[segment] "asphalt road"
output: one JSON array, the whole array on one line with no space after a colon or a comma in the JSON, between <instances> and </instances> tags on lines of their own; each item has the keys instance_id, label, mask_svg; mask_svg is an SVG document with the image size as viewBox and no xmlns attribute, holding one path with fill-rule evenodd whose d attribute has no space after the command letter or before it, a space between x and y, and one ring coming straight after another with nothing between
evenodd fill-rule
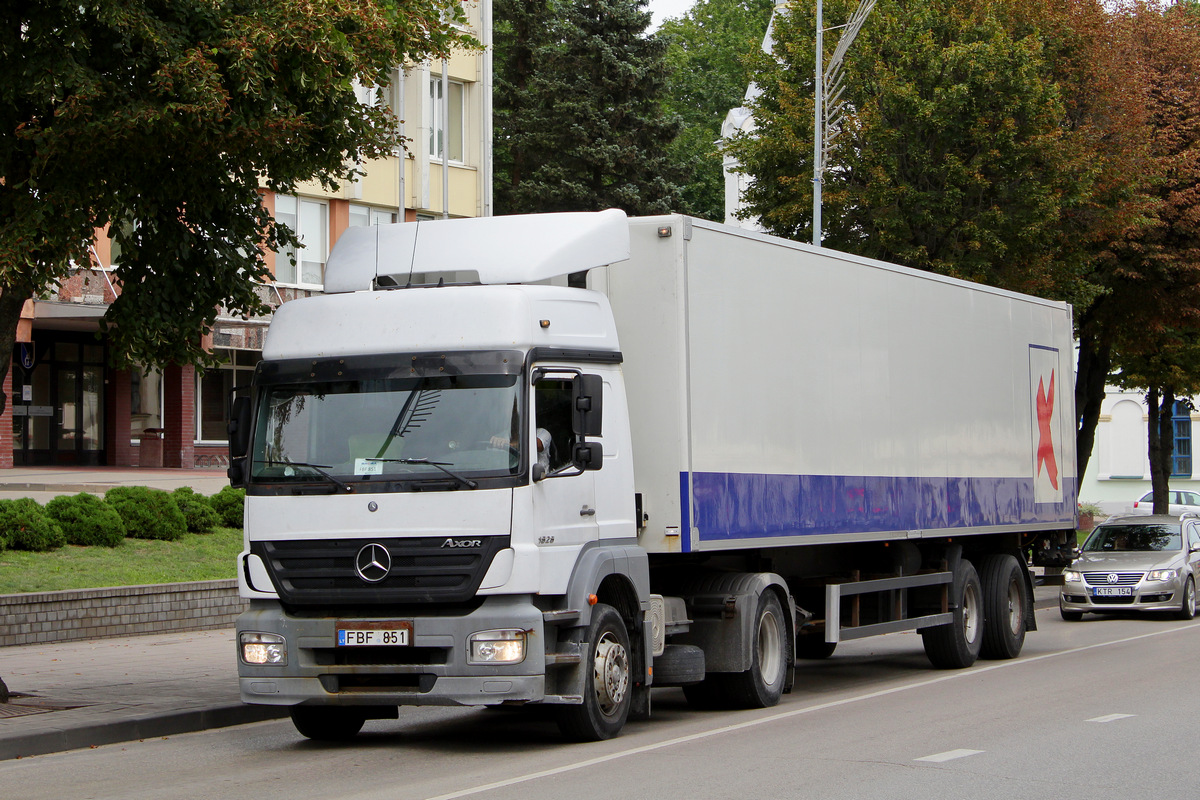
<instances>
[{"instance_id":1,"label":"asphalt road","mask_svg":"<svg viewBox=\"0 0 1200 800\"><path fill-rule=\"evenodd\" d=\"M1185 623L1163 618L1087 618L1081 623L1060 622L1056 609L1039 612L1040 631L1028 637L1023 657L948 673L929 669L916 634L901 634L844 644L830 661L805 664L796 690L774 709L728 712L691 712L678 689L657 692L654 720L633 723L614 741L581 745L562 744L552 722L535 714L479 709L401 709L401 720L370 722L355 744L336 746L303 741L287 722L272 722L0 763L0 794L5 800L138 798L403 800L409 798L516 800L644 798L840 798L901 800L905 798L1194 798L1200 795L1200 691L1196 690L1200 648L1200 621Z\"/></svg>"}]
</instances>

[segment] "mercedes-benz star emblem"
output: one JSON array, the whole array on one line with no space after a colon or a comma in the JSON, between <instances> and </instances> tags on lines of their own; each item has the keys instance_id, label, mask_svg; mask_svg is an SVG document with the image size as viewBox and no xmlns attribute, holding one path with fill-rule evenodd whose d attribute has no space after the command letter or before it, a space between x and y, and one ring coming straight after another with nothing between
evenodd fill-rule
<instances>
[{"instance_id":1,"label":"mercedes-benz star emblem","mask_svg":"<svg viewBox=\"0 0 1200 800\"><path fill-rule=\"evenodd\" d=\"M360 578L369 583L377 583L388 576L391 566L391 557L386 547L377 543L371 543L361 548L358 552L355 559L355 569Z\"/></svg>"}]
</instances>

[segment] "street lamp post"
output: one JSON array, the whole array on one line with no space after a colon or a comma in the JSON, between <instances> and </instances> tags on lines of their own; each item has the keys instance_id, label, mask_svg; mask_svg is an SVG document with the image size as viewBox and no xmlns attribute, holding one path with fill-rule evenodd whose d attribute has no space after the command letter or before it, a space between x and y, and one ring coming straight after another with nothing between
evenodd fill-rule
<instances>
[{"instance_id":1,"label":"street lamp post","mask_svg":"<svg viewBox=\"0 0 1200 800\"><path fill-rule=\"evenodd\" d=\"M823 175L831 142L839 132L844 104L841 98L843 77L842 66L844 57L875 5L876 0L862 0L848 22L825 30L823 20L823 0L816 0L816 22L814 92L815 101L813 179L813 244L820 247L823 236L821 213ZM828 65L824 65L823 35L826 30L832 30L844 29Z\"/></svg>"}]
</instances>

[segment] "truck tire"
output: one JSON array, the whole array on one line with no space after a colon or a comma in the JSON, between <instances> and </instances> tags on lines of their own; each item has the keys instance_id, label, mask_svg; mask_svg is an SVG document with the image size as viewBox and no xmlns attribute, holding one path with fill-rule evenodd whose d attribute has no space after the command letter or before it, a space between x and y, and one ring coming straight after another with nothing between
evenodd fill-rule
<instances>
[{"instance_id":1,"label":"truck tire","mask_svg":"<svg viewBox=\"0 0 1200 800\"><path fill-rule=\"evenodd\" d=\"M1196 588L1193 576L1188 576L1182 591L1181 606L1175 615L1182 620L1190 620L1196 617Z\"/></svg>"},{"instance_id":2,"label":"truck tire","mask_svg":"<svg viewBox=\"0 0 1200 800\"><path fill-rule=\"evenodd\" d=\"M294 726L299 733L307 738L318 741L348 741L354 738L364 725L367 717L363 710L350 707L298 706L290 708L290 715Z\"/></svg>"},{"instance_id":3,"label":"truck tire","mask_svg":"<svg viewBox=\"0 0 1200 800\"><path fill-rule=\"evenodd\" d=\"M1017 657L1020 653L1025 639L1027 603L1022 567L1016 558L1007 554L994 554L986 557L981 563L980 574L983 602L983 638L980 655L986 659L1009 659Z\"/></svg>"},{"instance_id":4,"label":"truck tire","mask_svg":"<svg viewBox=\"0 0 1200 800\"><path fill-rule=\"evenodd\" d=\"M981 599L981 586L975 569L969 561L964 559L959 561L952 587L953 621L949 624L922 629L921 633L925 651L933 666L940 669L959 669L971 666L977 659L981 648L983 636L983 613Z\"/></svg>"},{"instance_id":5,"label":"truck tire","mask_svg":"<svg viewBox=\"0 0 1200 800\"><path fill-rule=\"evenodd\" d=\"M662 687L685 686L703 681L705 677L705 659L703 649L693 645L667 644L662 655L653 658L653 685Z\"/></svg>"},{"instance_id":6,"label":"truck tire","mask_svg":"<svg viewBox=\"0 0 1200 800\"><path fill-rule=\"evenodd\" d=\"M611 606L598 603L592 608L592 617L585 638L587 649L583 663L585 671L582 704L558 706L558 725L564 736L575 741L599 741L615 737L626 722L630 709L633 687L632 663L628 631L619 613Z\"/></svg>"},{"instance_id":7,"label":"truck tire","mask_svg":"<svg viewBox=\"0 0 1200 800\"><path fill-rule=\"evenodd\" d=\"M774 592L767 590L760 595L756 613L751 655L752 661L751 668L745 672L728 674L726 680L730 699L740 707L751 708L764 708L776 705L780 701L787 678L789 657L788 650L789 638L786 633L787 621L778 597Z\"/></svg>"}]
</instances>

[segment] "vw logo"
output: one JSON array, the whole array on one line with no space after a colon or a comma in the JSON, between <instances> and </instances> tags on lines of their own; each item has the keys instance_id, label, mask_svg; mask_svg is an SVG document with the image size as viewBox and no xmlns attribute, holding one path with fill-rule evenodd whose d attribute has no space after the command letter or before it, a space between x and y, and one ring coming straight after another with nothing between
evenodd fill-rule
<instances>
[{"instance_id":1,"label":"vw logo","mask_svg":"<svg viewBox=\"0 0 1200 800\"><path fill-rule=\"evenodd\" d=\"M1117 584L1119 579L1117 573L1109 573L1107 576L1107 584Z\"/></svg>"},{"instance_id":2,"label":"vw logo","mask_svg":"<svg viewBox=\"0 0 1200 800\"><path fill-rule=\"evenodd\" d=\"M391 568L391 557L386 547L377 543L371 543L361 548L358 552L355 559L355 569L361 579L369 583L376 583L386 578Z\"/></svg>"}]
</instances>

